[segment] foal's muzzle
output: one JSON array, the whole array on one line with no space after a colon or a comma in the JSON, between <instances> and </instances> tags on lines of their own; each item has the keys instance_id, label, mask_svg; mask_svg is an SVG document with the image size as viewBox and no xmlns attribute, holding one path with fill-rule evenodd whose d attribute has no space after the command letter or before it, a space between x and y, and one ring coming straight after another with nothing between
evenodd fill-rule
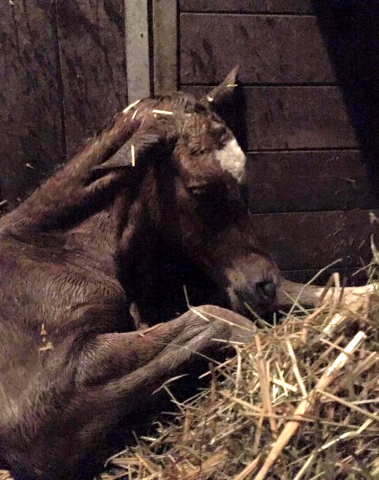
<instances>
[{"instance_id":1,"label":"foal's muzzle","mask_svg":"<svg viewBox=\"0 0 379 480\"><path fill-rule=\"evenodd\" d=\"M264 316L271 313L276 309L277 303L277 290L280 284L280 274L278 269L273 261L267 258L254 256L250 261L239 262L234 271L230 271L228 275L230 282L228 290L228 295L233 309L245 315L251 310L260 316Z\"/></svg>"},{"instance_id":2,"label":"foal's muzzle","mask_svg":"<svg viewBox=\"0 0 379 480\"><path fill-rule=\"evenodd\" d=\"M256 285L256 295L261 302L263 303L272 304L276 299L277 290L275 282L272 280L264 280L266 281L258 282Z\"/></svg>"}]
</instances>

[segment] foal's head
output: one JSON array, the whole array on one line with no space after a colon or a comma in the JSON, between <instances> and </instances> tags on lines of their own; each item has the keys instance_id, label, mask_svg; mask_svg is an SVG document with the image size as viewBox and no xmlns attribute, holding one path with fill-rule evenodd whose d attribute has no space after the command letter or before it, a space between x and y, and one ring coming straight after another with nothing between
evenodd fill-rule
<instances>
[{"instance_id":1,"label":"foal's head","mask_svg":"<svg viewBox=\"0 0 379 480\"><path fill-rule=\"evenodd\" d=\"M146 242L145 248L157 239L175 247L193 261L222 291L233 309L244 312L247 304L260 314L270 311L276 303L276 288L279 282L279 273L275 264L259 245L255 237L253 220L247 203L246 158L233 134L216 112L217 108L232 92L235 80L235 72L231 72L224 82L202 100L197 101L190 95L180 93L156 99L142 100L124 114L140 124L134 134L115 157L104 164L104 168L114 169L133 163L132 174L135 178L132 198L129 198L129 214L121 243L122 254L127 255L133 251L132 244Z\"/></svg>"}]
</instances>

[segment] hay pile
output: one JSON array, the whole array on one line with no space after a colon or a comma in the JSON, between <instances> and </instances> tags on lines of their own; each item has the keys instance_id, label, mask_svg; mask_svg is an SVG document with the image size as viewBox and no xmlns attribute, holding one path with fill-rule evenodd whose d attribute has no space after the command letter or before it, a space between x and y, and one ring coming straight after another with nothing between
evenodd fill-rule
<instances>
[{"instance_id":1,"label":"hay pile","mask_svg":"<svg viewBox=\"0 0 379 480\"><path fill-rule=\"evenodd\" d=\"M263 324L250 346L235 345L236 356L208 371L210 387L185 403L177 405L178 412L169 423L156 423L150 437L139 437L137 446L129 448L109 460L101 480L114 480L122 478L132 480L242 480L246 479L299 480L328 479L379 480L379 293L367 295L352 304L343 306L343 297L337 292L327 302L310 311L295 303L282 322L274 326ZM11 479L7 472L0 470L0 480Z\"/></svg>"},{"instance_id":2,"label":"hay pile","mask_svg":"<svg viewBox=\"0 0 379 480\"><path fill-rule=\"evenodd\" d=\"M211 387L183 404L178 404L179 412L169 424L157 423L153 436L140 438L137 447L128 449L108 461L107 473L102 475L102 480L113 480L120 478L152 480L159 479L182 480L306 479L326 478L331 479L379 479L379 297L375 294L362 298L359 303L343 306L340 297L309 311L298 305L293 307L282 323L275 326L265 325L256 336L253 344L248 346L235 346L237 356L207 372L211 380Z\"/></svg>"}]
</instances>

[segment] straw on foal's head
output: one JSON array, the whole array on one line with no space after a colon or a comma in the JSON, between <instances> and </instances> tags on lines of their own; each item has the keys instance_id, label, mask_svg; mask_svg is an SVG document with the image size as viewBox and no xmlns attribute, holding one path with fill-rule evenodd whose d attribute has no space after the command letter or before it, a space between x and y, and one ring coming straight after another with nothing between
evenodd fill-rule
<instances>
[{"instance_id":1,"label":"straw on foal's head","mask_svg":"<svg viewBox=\"0 0 379 480\"><path fill-rule=\"evenodd\" d=\"M138 191L133 201L134 206L126 230L127 242L120 248L125 257L133 255L132 244L151 243L157 238L174 247L192 260L222 291L234 310L245 311L246 303L260 314L272 309L276 300L276 288L279 282L279 273L275 264L259 245L256 239L253 222L245 196L246 190L245 178L246 158L232 132L216 112L218 105L230 97L235 84L235 71L232 72L222 84L200 101L188 94L180 93L153 99L142 100L127 110L124 115L138 122L139 127L132 137L117 154L106 162L101 169L119 169L132 164L141 172ZM146 233L145 240L136 240L131 232Z\"/></svg>"}]
</instances>

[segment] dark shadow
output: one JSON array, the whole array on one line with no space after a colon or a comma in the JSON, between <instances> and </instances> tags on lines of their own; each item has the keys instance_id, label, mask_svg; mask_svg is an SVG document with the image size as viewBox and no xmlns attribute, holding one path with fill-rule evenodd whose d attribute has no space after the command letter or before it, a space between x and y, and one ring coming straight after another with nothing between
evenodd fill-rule
<instances>
[{"instance_id":1,"label":"dark shadow","mask_svg":"<svg viewBox=\"0 0 379 480\"><path fill-rule=\"evenodd\" d=\"M246 152L248 148L247 116L246 113L247 109L245 93L241 85L236 88L234 95L234 110L232 130L235 135L238 142L241 146L242 149Z\"/></svg>"},{"instance_id":2,"label":"dark shadow","mask_svg":"<svg viewBox=\"0 0 379 480\"><path fill-rule=\"evenodd\" d=\"M151 401L141 398L141 402L138 409L138 415L135 413L123 419L116 430L112 434L107 441L107 456L108 458L124 450L126 447L131 449L130 452L141 442L141 437L159 437L158 427L163 424L164 428L182 421L178 405L185 402L203 390L209 388L210 376L199 379L201 375L209 370L209 364L207 360L203 360L198 362L195 368L191 368L185 376L169 384L167 391L163 388L154 394L155 399L153 405ZM89 459L88 465L91 469L88 473L88 480L93 480L94 475L104 471L103 465L98 463L99 458L95 456ZM167 447L172 447L172 441L168 435L156 446L152 450L158 454L164 454ZM215 353L214 357L219 361L224 361L226 356ZM110 464L107 468L109 473L113 470ZM219 376L217 381L221 381L223 377ZM82 479L87 480L87 477Z\"/></svg>"},{"instance_id":3,"label":"dark shadow","mask_svg":"<svg viewBox=\"0 0 379 480\"><path fill-rule=\"evenodd\" d=\"M379 0L373 0L312 0L313 7L333 65L338 82L341 87L347 109L359 143L362 150L366 169L375 194L378 198L379 168L378 154L379 150Z\"/></svg>"},{"instance_id":4,"label":"dark shadow","mask_svg":"<svg viewBox=\"0 0 379 480\"><path fill-rule=\"evenodd\" d=\"M162 242L157 244L156 248L137 265L135 265L133 277L133 299L138 309L141 321L147 325L151 325L176 318L188 309L186 294L187 292L189 303L193 306L205 304L215 304L221 306L227 306L223 301L218 288L195 266L193 262L172 247L166 245Z\"/></svg>"},{"instance_id":5,"label":"dark shadow","mask_svg":"<svg viewBox=\"0 0 379 480\"><path fill-rule=\"evenodd\" d=\"M246 101L244 91L241 85L238 85L234 92L231 100L224 103L217 109L217 113L220 115L227 125L233 132L238 142L243 150L247 151L247 135L246 106ZM237 76L237 83L238 81L238 74Z\"/></svg>"}]
</instances>

